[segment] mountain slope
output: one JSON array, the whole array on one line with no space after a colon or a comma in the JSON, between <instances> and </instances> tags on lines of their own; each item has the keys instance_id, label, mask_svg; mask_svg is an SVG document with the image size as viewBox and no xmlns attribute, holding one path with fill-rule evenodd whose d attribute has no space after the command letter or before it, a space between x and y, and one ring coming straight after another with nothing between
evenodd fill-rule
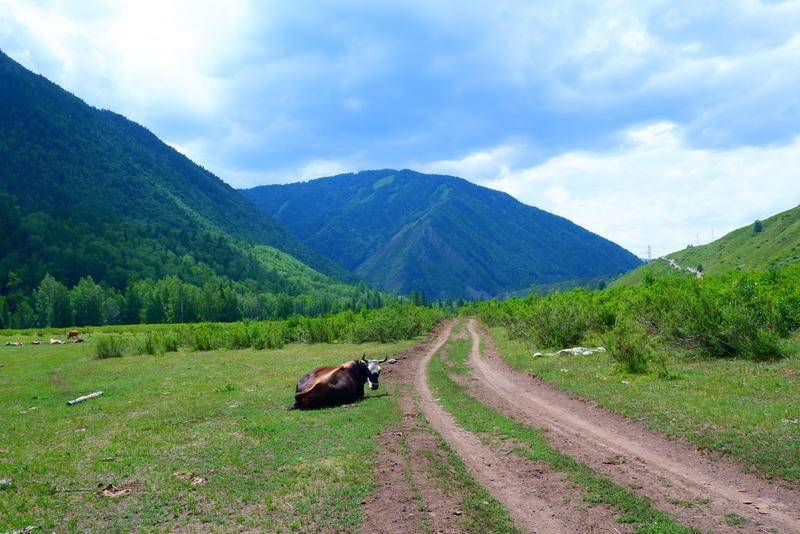
<instances>
[{"instance_id":1,"label":"mountain slope","mask_svg":"<svg viewBox=\"0 0 800 534\"><path fill-rule=\"evenodd\" d=\"M760 231L756 231L754 223L733 231L719 239L706 245L692 247L667 255L681 265L692 267L702 265L705 272L713 273L736 269L749 270L758 270L782 266L800 261L800 206L791 209L761 221Z\"/></svg>"},{"instance_id":2,"label":"mountain slope","mask_svg":"<svg viewBox=\"0 0 800 534\"><path fill-rule=\"evenodd\" d=\"M460 178L388 169L341 175L294 184L263 186L243 191L244 195L310 246L384 289L406 293L416 289L431 297L489 296L539 283L614 275L638 266L639 260L621 247L560 217L521 203L504 193L478 186Z\"/></svg>"},{"instance_id":3,"label":"mountain slope","mask_svg":"<svg viewBox=\"0 0 800 534\"><path fill-rule=\"evenodd\" d=\"M685 270L702 268L703 273L713 274L734 270L762 270L772 268L779 268L789 264L800 262L800 205L789 210L782 212L760 222L760 229L753 223L735 230L708 244L699 246L692 246L665 256L677 264L681 269L672 268L667 260L659 258L614 280L613 285L635 285L641 282L646 272L654 276L693 276Z\"/></svg>"},{"instance_id":4,"label":"mountain slope","mask_svg":"<svg viewBox=\"0 0 800 534\"><path fill-rule=\"evenodd\" d=\"M221 180L159 140L145 128L113 112L95 109L41 76L31 73L0 51L0 235L0 292L33 289L47 272L71 286L86 274L120 290L140 278L159 278L174 274L200 284L212 273L234 279L250 279L266 289L277 290L287 286L286 280L253 249L253 245L268 245L285 252L322 271L346 276L344 270L310 250Z\"/></svg>"}]
</instances>

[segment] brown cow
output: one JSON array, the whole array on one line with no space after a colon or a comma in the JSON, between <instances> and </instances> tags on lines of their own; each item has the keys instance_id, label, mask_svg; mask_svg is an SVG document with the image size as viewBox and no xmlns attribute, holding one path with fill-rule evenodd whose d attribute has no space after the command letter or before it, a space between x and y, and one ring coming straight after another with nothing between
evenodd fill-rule
<instances>
[{"instance_id":1,"label":"brown cow","mask_svg":"<svg viewBox=\"0 0 800 534\"><path fill-rule=\"evenodd\" d=\"M380 364L388 360L367 360L363 355L361 360L354 360L338 366L320 367L303 376L297 383L294 408L309 409L352 403L364 397L364 386L367 382L372 390L378 389L379 384Z\"/></svg>"},{"instance_id":2,"label":"brown cow","mask_svg":"<svg viewBox=\"0 0 800 534\"><path fill-rule=\"evenodd\" d=\"M80 335L78 331L76 330L72 330L67 333L67 339L76 339L80 337Z\"/></svg>"}]
</instances>

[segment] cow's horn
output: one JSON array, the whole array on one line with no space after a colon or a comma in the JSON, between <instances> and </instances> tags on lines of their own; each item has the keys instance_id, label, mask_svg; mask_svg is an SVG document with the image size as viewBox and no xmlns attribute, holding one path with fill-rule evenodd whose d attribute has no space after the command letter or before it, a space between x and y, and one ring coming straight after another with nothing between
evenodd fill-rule
<instances>
[{"instance_id":1,"label":"cow's horn","mask_svg":"<svg viewBox=\"0 0 800 534\"><path fill-rule=\"evenodd\" d=\"M380 363L384 363L388 360L388 356L387 355L384 359L380 360L379 364Z\"/></svg>"},{"instance_id":2,"label":"cow's horn","mask_svg":"<svg viewBox=\"0 0 800 534\"><path fill-rule=\"evenodd\" d=\"M364 353L362 356L362 361L367 361L365 357L366 354Z\"/></svg>"}]
</instances>

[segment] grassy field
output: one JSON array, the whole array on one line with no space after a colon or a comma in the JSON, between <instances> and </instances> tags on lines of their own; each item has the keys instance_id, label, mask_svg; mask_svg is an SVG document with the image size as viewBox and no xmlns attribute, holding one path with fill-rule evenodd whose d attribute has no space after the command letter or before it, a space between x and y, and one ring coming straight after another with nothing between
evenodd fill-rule
<instances>
[{"instance_id":1,"label":"grassy field","mask_svg":"<svg viewBox=\"0 0 800 534\"><path fill-rule=\"evenodd\" d=\"M756 362L739 359L704 359L677 352L670 354L669 367L674 379L659 378L656 365L651 365L650 373L635 375L624 373L609 355L600 353L590 356L547 356L533 358L523 343L508 338L504 329L499 327L490 330L504 359L512 366L540 377L565 389L592 399L606 407L642 422L648 427L669 435L684 437L701 449L709 449L729 455L754 471L766 476L780 477L794 483L800 482L800 345L796 339L787 342L791 357L771 362Z\"/></svg>"},{"instance_id":2,"label":"grassy field","mask_svg":"<svg viewBox=\"0 0 800 534\"><path fill-rule=\"evenodd\" d=\"M586 466L566 455L559 453L550 446L540 430L519 424L482 403L467 393L466 389L450 378L450 374L465 375L471 373L467 363L470 347L470 340L455 340L451 339L431 361L428 372L430 381L441 404L465 429L478 434L489 443L499 440L511 440L519 445L512 450L521 456L547 464L557 471L562 472L570 481L583 487L585 491L584 499L589 507L594 504L607 504L619 511L619 522L634 525L637 533L689 533L694 531L676 523L666 514L652 507L647 499L636 495L607 479L594 473Z\"/></svg>"},{"instance_id":3,"label":"grassy field","mask_svg":"<svg viewBox=\"0 0 800 534\"><path fill-rule=\"evenodd\" d=\"M796 207L763 220L759 231L751 224L733 231L719 239L706 245L687 248L668 255L682 265L693 267L703 265L707 273L711 274L736 269L752 270L757 269L777 268L800 261L800 207Z\"/></svg>"},{"instance_id":4,"label":"grassy field","mask_svg":"<svg viewBox=\"0 0 800 534\"><path fill-rule=\"evenodd\" d=\"M397 404L380 389L353 407L307 412L286 410L293 401L294 382L306 371L318 365L337 363L362 355L386 356L411 345L413 341L391 344L290 345L283 349L168 353L164 356L131 356L102 360L93 357L97 334L81 345L0 347L0 478L12 481L0 487L0 532L34 525L44 530L159 531L170 529L347 530L362 522L360 501L372 490L372 460L376 435L399 418ZM98 389L105 395L68 408L65 401ZM100 496L97 491L109 485L126 494L115 497ZM14 338L2 337L0 345Z\"/></svg>"}]
</instances>

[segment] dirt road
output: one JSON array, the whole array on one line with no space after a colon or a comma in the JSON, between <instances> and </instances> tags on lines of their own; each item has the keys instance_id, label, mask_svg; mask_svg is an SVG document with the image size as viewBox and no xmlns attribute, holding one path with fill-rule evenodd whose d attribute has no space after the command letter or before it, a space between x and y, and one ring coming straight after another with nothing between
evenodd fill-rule
<instances>
[{"instance_id":1,"label":"dirt road","mask_svg":"<svg viewBox=\"0 0 800 534\"><path fill-rule=\"evenodd\" d=\"M484 444L476 435L465 430L438 404L427 383L426 369L429 361L451 336L454 322L446 322L426 342L398 357L398 364L390 368L384 382L391 383L391 394L398 396L403 416L402 424L388 430L381 436L379 457L375 467L378 489L365 503L365 515L368 519L363 528L364 532L402 533L422 531L441 532L459 532L463 530L458 515L459 503L430 476L429 457L437 439L443 439L459 457L475 480L503 505L519 528L528 532L557 533L578 532L619 534L632 531L631 526L617 523L618 511L599 505L592 507L592 514L586 514L581 489L563 479L563 475L540 463L520 458L509 448L503 449ZM426 426L414 421L423 415ZM370 521L369 517L381 517L381 522Z\"/></svg>"},{"instance_id":2,"label":"dirt road","mask_svg":"<svg viewBox=\"0 0 800 534\"><path fill-rule=\"evenodd\" d=\"M579 460L598 473L652 500L653 504L686 525L704 532L800 532L800 496L798 492L741 472L738 465L724 460L712 461L689 446L648 431L639 424L623 418L507 366L499 356L494 343L476 321L470 320L460 335L471 338L470 364L474 373L464 382L470 393L484 403L524 425L544 429L552 447ZM444 323L423 343L398 357L399 363L387 370L386 382L391 383L390 394L398 396L403 414L402 423L384 433L375 469L379 488L365 503L365 532L461 532L463 526L458 516L459 500L430 475L430 453L442 439L458 455L474 479L505 507L519 528L528 532L632 532L632 526L618 523L619 511L600 505L592 506L591 513L586 513L582 489L566 481L562 474L543 464L522 458L494 442L487 442L465 429L438 403L428 383L427 368L431 359L451 336L455 320ZM732 513L747 519L745 525L731 526L724 517ZM380 522L370 521L369 517L382 517Z\"/></svg>"},{"instance_id":3,"label":"dirt road","mask_svg":"<svg viewBox=\"0 0 800 534\"><path fill-rule=\"evenodd\" d=\"M741 472L735 464L724 460L712 461L691 447L648 431L640 425L568 394L539 380L510 368L501 360L491 339L471 320L468 327L472 340L471 364L475 372L473 391L477 396L522 423L549 430L549 438L554 447L582 461L597 472L602 473L621 485L636 488L637 493L649 496L657 507L670 513L688 525L717 532L743 530L733 529L723 521L724 514L732 512L748 519L746 530L757 532L800 532L800 495L794 491ZM483 335L485 343L485 355L480 355L479 342ZM701 506L686 506L687 502L703 503L711 501Z\"/></svg>"}]
</instances>

